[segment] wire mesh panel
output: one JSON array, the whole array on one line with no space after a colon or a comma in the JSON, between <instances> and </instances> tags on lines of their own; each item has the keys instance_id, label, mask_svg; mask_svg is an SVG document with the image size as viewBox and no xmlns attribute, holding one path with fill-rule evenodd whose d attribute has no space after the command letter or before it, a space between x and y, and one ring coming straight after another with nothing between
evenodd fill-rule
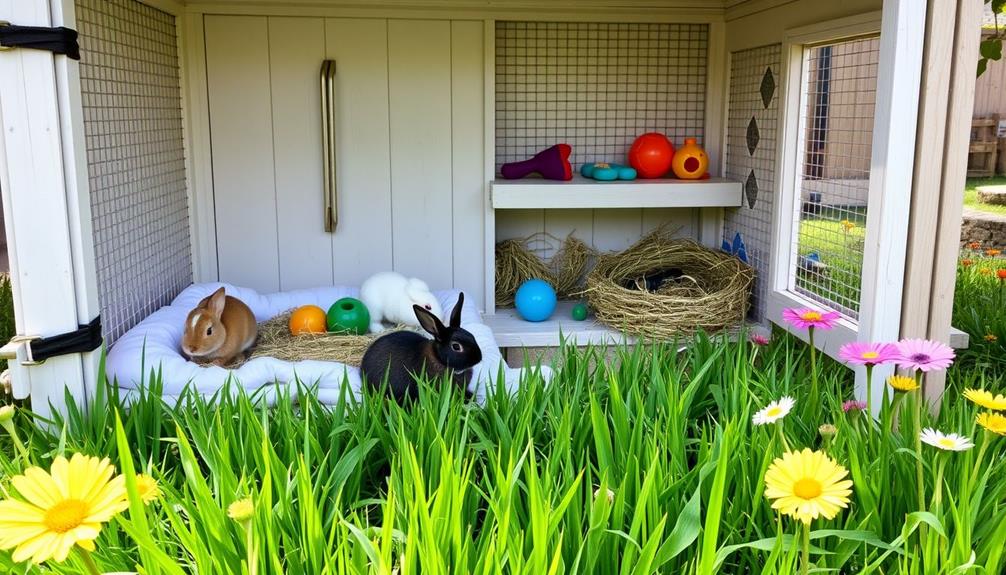
<instances>
[{"instance_id":1,"label":"wire mesh panel","mask_svg":"<svg viewBox=\"0 0 1006 575\"><path fill-rule=\"evenodd\" d=\"M650 130L664 133L676 143L693 136L702 144L705 113L708 36L707 24L556 23L496 22L496 169L506 162L522 160L555 143L568 143L573 149L571 160L574 164L599 161L623 162L635 137Z\"/></svg>"},{"instance_id":2,"label":"wire mesh panel","mask_svg":"<svg viewBox=\"0 0 1006 575\"><path fill-rule=\"evenodd\" d=\"M81 47L81 81L99 295L105 336L109 344L140 320L167 303L193 280L185 176L178 58L174 17L133 0L77 0L76 7Z\"/></svg>"},{"instance_id":3,"label":"wire mesh panel","mask_svg":"<svg viewBox=\"0 0 1006 575\"><path fill-rule=\"evenodd\" d=\"M772 225L775 182L779 75L781 60L781 46L779 44L731 53L730 84L726 157L726 177L744 183L744 194L741 208L726 211L724 218L724 239L732 248L738 234L745 248L749 262L757 272L752 294L751 319L762 321L765 313L767 284L770 270Z\"/></svg>"},{"instance_id":4,"label":"wire mesh panel","mask_svg":"<svg viewBox=\"0 0 1006 575\"><path fill-rule=\"evenodd\" d=\"M804 104L801 113L803 163L798 182L800 204L798 245L795 261L795 290L854 319L858 319L871 158L871 148L879 53L879 39L874 37L812 47L805 49L802 85Z\"/></svg>"}]
</instances>

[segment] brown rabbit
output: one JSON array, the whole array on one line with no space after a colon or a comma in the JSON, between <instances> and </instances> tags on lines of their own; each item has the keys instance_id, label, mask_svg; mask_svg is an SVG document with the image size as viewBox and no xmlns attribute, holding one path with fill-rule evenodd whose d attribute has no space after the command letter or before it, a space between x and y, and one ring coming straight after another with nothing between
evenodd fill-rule
<instances>
[{"instance_id":1,"label":"brown rabbit","mask_svg":"<svg viewBox=\"0 0 1006 575\"><path fill-rule=\"evenodd\" d=\"M222 366L227 366L252 347L257 337L257 325L254 314L240 299L225 295L225 290L222 286L212 294L201 301L188 315L181 345L183 353L194 362Z\"/></svg>"}]
</instances>

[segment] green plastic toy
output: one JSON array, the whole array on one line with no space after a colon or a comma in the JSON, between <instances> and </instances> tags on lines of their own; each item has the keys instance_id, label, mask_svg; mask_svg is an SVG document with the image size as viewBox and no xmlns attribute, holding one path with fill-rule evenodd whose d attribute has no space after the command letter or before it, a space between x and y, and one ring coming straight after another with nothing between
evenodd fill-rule
<instances>
[{"instance_id":1,"label":"green plastic toy","mask_svg":"<svg viewBox=\"0 0 1006 575\"><path fill-rule=\"evenodd\" d=\"M585 303L579 303L574 306L571 312L571 316L573 320L578 321L583 321L587 319L588 313L588 309Z\"/></svg>"},{"instance_id":2,"label":"green plastic toy","mask_svg":"<svg viewBox=\"0 0 1006 575\"><path fill-rule=\"evenodd\" d=\"M329 309L327 313L327 327L329 332L338 333L350 333L358 335L367 334L370 322L370 314L363 302L357 299L347 297L336 301Z\"/></svg>"}]
</instances>

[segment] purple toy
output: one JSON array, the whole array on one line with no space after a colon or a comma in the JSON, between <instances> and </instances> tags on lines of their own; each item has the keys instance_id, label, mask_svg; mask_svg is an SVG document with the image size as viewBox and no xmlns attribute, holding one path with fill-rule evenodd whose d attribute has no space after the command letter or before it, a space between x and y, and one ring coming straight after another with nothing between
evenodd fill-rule
<instances>
[{"instance_id":1,"label":"purple toy","mask_svg":"<svg viewBox=\"0 0 1006 575\"><path fill-rule=\"evenodd\" d=\"M517 179L522 178L536 171L546 179L559 180L570 180L572 176L572 167L568 159L572 148L566 144L557 144L538 153L530 159L519 162L515 162L504 164L501 169L502 176L506 179Z\"/></svg>"}]
</instances>

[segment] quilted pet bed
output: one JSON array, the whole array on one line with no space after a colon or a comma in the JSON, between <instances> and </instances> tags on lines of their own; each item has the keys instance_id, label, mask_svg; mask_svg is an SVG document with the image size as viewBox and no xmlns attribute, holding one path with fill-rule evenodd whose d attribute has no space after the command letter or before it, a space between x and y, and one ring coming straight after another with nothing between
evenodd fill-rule
<instances>
[{"instance_id":1,"label":"quilted pet bed","mask_svg":"<svg viewBox=\"0 0 1006 575\"><path fill-rule=\"evenodd\" d=\"M214 366L201 366L187 360L179 351L186 316L199 301L223 285L227 294L239 298L249 306L260 323L298 306L313 304L326 309L335 301L344 297L358 297L358 288L336 286L260 295L256 291L227 284L213 283L192 285L179 294L171 304L160 309L139 323L120 338L107 353L106 372L125 390L135 390L152 370L160 368L163 378L163 394L168 399L177 397L187 385L204 394L213 394L231 378L249 392L275 384L288 385L291 396L296 393L296 381L315 387L320 401L329 404L339 401L342 386L345 381L358 398L361 392L361 378L358 368L335 362L321 361L286 361L265 357L255 358L232 370ZM480 403L484 398L488 382L494 389L502 357L492 331L481 321L481 314L467 298L462 309L462 326L474 335L483 353L483 360L475 367L469 389ZM510 393L516 391L523 371L503 366L504 385ZM434 291L444 310L452 309L458 298L458 290ZM548 377L552 374L547 367L542 367L543 376ZM267 389L267 397L271 399L274 392Z\"/></svg>"}]
</instances>

